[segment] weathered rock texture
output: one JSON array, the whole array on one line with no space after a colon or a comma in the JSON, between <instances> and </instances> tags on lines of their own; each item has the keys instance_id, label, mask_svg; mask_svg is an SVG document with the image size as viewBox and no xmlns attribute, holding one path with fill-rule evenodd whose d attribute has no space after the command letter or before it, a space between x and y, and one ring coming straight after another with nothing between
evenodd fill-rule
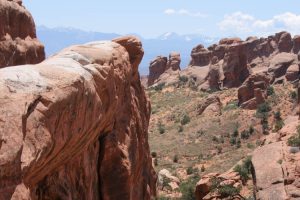
<instances>
[{"instance_id":1,"label":"weathered rock texture","mask_svg":"<svg viewBox=\"0 0 300 200\"><path fill-rule=\"evenodd\" d=\"M187 71L195 68L209 68L209 72L204 79L204 83L199 85L202 90L229 88L241 86L247 79L250 75L263 72L266 72L274 77L275 84L280 79L286 78L287 81L295 81L295 75L297 72L296 65L298 61L296 55L300 49L300 37L296 36L292 39L290 34L286 32L281 32L267 38L262 38L250 37L243 41L238 38L227 38L223 39L217 44L212 45L206 49L203 45L199 45L194 48L191 53L191 60ZM295 65L292 68L291 65ZM286 77L284 76L288 73Z\"/></svg>"},{"instance_id":2,"label":"weathered rock texture","mask_svg":"<svg viewBox=\"0 0 300 200\"><path fill-rule=\"evenodd\" d=\"M29 64L34 64L39 63L45 59L44 46L38 41L36 37L36 33L35 24L31 15L22 5L22 1L20 0L11 1L7 0L0 0L0 68L16 65Z\"/></svg>"},{"instance_id":3,"label":"weathered rock texture","mask_svg":"<svg viewBox=\"0 0 300 200\"><path fill-rule=\"evenodd\" d=\"M257 199L270 199L274 200L289 199L300 199L300 152L299 147L289 147L286 140L296 133L296 128L299 124L298 116L291 116L285 120L285 126L281 129L276 138L272 138L272 136L267 137L267 144L255 150L252 157L252 161L254 169L253 174L255 186L254 190L256 194Z\"/></svg>"},{"instance_id":4,"label":"weathered rock texture","mask_svg":"<svg viewBox=\"0 0 300 200\"><path fill-rule=\"evenodd\" d=\"M267 88L270 84L271 80L269 76L268 76L264 73L259 73L257 74L251 75L243 84L238 90L238 93L239 105L243 108L251 109L255 109L258 105L264 102L267 96L266 91Z\"/></svg>"},{"instance_id":5,"label":"weathered rock texture","mask_svg":"<svg viewBox=\"0 0 300 200\"><path fill-rule=\"evenodd\" d=\"M156 175L152 167L148 143L148 125L150 113L150 105L139 80L138 67L143 55L143 50L140 42L135 36L115 39L114 42L98 42L69 47L38 65L29 65L0 69L0 199L93 199L97 200L142 199L150 199L155 196Z\"/></svg>"},{"instance_id":6,"label":"weathered rock texture","mask_svg":"<svg viewBox=\"0 0 300 200\"><path fill-rule=\"evenodd\" d=\"M152 86L153 84L158 83L160 82L160 78L162 78L162 76L167 76L167 77L171 74L177 73L180 69L181 58L179 53L175 52L171 52L169 56L169 60L167 57L159 56L154 59L150 64L149 68L148 85L148 86ZM162 79L166 79L168 78L164 78Z\"/></svg>"}]
</instances>

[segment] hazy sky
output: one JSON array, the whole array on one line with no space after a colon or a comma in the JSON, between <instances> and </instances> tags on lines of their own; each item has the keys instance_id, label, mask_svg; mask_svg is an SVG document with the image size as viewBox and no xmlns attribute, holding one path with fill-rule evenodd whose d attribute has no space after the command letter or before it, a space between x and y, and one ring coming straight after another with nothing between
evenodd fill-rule
<instances>
[{"instance_id":1,"label":"hazy sky","mask_svg":"<svg viewBox=\"0 0 300 200\"><path fill-rule=\"evenodd\" d=\"M50 27L72 27L86 30L102 32L111 32L123 34L135 33L147 38L157 36L167 32L175 32L179 34L200 34L208 36L220 36L235 35L243 37L251 35L265 35L282 30L287 30L295 34L300 34L300 0L146 0L109 0L105 1L99 0L53 0L49 1L43 0L23 0L23 4L29 9L33 16L37 25L44 25Z\"/></svg>"}]
</instances>

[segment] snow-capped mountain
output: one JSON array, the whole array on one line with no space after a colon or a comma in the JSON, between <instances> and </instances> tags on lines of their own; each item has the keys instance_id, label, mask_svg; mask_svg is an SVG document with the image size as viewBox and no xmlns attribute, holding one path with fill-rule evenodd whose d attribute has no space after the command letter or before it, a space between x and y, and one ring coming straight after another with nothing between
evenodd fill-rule
<instances>
[{"instance_id":1,"label":"snow-capped mountain","mask_svg":"<svg viewBox=\"0 0 300 200\"><path fill-rule=\"evenodd\" d=\"M149 62L159 55L168 56L171 51L176 51L181 53L182 63L181 62L182 69L189 64L190 58L190 53L192 48L199 44L203 44L205 47L218 41L218 38L212 38L205 36L193 34L185 35L181 35L172 32L168 32L156 38L150 39L141 38L145 52L143 60L140 66L140 73L144 75L148 73ZM68 46L76 44L80 44L98 40L110 40L121 35L113 33L89 32L74 28L64 27L54 28L50 28L43 26L38 26L37 29L38 38L40 39L45 46L47 56L49 56Z\"/></svg>"}]
</instances>

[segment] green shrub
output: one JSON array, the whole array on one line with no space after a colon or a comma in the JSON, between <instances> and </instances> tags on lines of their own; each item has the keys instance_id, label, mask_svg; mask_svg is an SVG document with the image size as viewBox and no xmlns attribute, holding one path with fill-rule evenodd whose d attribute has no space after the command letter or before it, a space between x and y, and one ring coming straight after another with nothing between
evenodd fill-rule
<instances>
[{"instance_id":1,"label":"green shrub","mask_svg":"<svg viewBox=\"0 0 300 200\"><path fill-rule=\"evenodd\" d=\"M201 172L204 172L205 170L205 168L203 164L201 167Z\"/></svg>"},{"instance_id":2,"label":"green shrub","mask_svg":"<svg viewBox=\"0 0 300 200\"><path fill-rule=\"evenodd\" d=\"M155 152L151 152L151 156L154 158L158 157L157 156L157 153Z\"/></svg>"},{"instance_id":3,"label":"green shrub","mask_svg":"<svg viewBox=\"0 0 300 200\"><path fill-rule=\"evenodd\" d=\"M267 96L270 96L275 94L275 91L273 86L268 86L267 89Z\"/></svg>"},{"instance_id":4,"label":"green shrub","mask_svg":"<svg viewBox=\"0 0 300 200\"><path fill-rule=\"evenodd\" d=\"M165 84L166 83L161 83L153 87L155 91L160 91L164 88Z\"/></svg>"},{"instance_id":5,"label":"green shrub","mask_svg":"<svg viewBox=\"0 0 300 200\"><path fill-rule=\"evenodd\" d=\"M186 114L184 114L181 120L181 124L184 125L188 124L190 121L190 117Z\"/></svg>"},{"instance_id":6,"label":"green shrub","mask_svg":"<svg viewBox=\"0 0 300 200\"><path fill-rule=\"evenodd\" d=\"M236 144L236 137L231 137L230 140L231 147L232 146Z\"/></svg>"},{"instance_id":7,"label":"green shrub","mask_svg":"<svg viewBox=\"0 0 300 200\"><path fill-rule=\"evenodd\" d=\"M212 138L212 142L213 141L218 143L219 141L218 137L217 136L213 136Z\"/></svg>"},{"instance_id":8,"label":"green shrub","mask_svg":"<svg viewBox=\"0 0 300 200\"><path fill-rule=\"evenodd\" d=\"M256 111L256 115L258 118L262 118L268 116L268 114L271 110L271 108L269 104L270 103L265 102L259 105L258 106Z\"/></svg>"},{"instance_id":9,"label":"green shrub","mask_svg":"<svg viewBox=\"0 0 300 200\"><path fill-rule=\"evenodd\" d=\"M160 134L164 134L165 132L165 126L159 121L157 126L158 128L158 130Z\"/></svg>"},{"instance_id":10,"label":"green shrub","mask_svg":"<svg viewBox=\"0 0 300 200\"><path fill-rule=\"evenodd\" d=\"M293 136L289 138L287 143L289 146L296 147L300 147L300 135L296 136Z\"/></svg>"},{"instance_id":11,"label":"green shrub","mask_svg":"<svg viewBox=\"0 0 300 200\"><path fill-rule=\"evenodd\" d=\"M251 157L249 156L244 160L243 161L242 165L237 165L234 167L234 171L238 173L240 176L243 184L245 184L250 177L249 176L250 172L251 174L252 164Z\"/></svg>"},{"instance_id":12,"label":"green shrub","mask_svg":"<svg viewBox=\"0 0 300 200\"><path fill-rule=\"evenodd\" d=\"M284 125L284 123L281 117L281 115L280 111L278 111L274 113L275 124L274 131L276 131L276 132L280 130Z\"/></svg>"},{"instance_id":13,"label":"green shrub","mask_svg":"<svg viewBox=\"0 0 300 200\"><path fill-rule=\"evenodd\" d=\"M179 133L183 132L184 129L182 125L181 124L178 128L178 131Z\"/></svg>"},{"instance_id":14,"label":"green shrub","mask_svg":"<svg viewBox=\"0 0 300 200\"><path fill-rule=\"evenodd\" d=\"M178 163L179 157L178 159L178 155L174 155L173 160L174 163Z\"/></svg>"},{"instance_id":15,"label":"green shrub","mask_svg":"<svg viewBox=\"0 0 300 200\"><path fill-rule=\"evenodd\" d=\"M233 110L238 109L238 101L230 101L232 102L228 102L227 105L222 109L225 111Z\"/></svg>"},{"instance_id":16,"label":"green shrub","mask_svg":"<svg viewBox=\"0 0 300 200\"><path fill-rule=\"evenodd\" d=\"M254 127L251 125L249 128L249 132L251 136L255 131Z\"/></svg>"},{"instance_id":17,"label":"green shrub","mask_svg":"<svg viewBox=\"0 0 300 200\"><path fill-rule=\"evenodd\" d=\"M250 135L249 131L245 130L244 129L241 133L241 139L247 139L251 136Z\"/></svg>"},{"instance_id":18,"label":"green shrub","mask_svg":"<svg viewBox=\"0 0 300 200\"><path fill-rule=\"evenodd\" d=\"M198 180L191 178L186 181L180 184L180 189L179 187L181 194L182 192L182 197L179 199L184 200L194 200L196 199L195 194L195 186Z\"/></svg>"},{"instance_id":19,"label":"green shrub","mask_svg":"<svg viewBox=\"0 0 300 200\"><path fill-rule=\"evenodd\" d=\"M158 166L158 159L156 157L154 160L154 166Z\"/></svg>"},{"instance_id":20,"label":"green shrub","mask_svg":"<svg viewBox=\"0 0 300 200\"><path fill-rule=\"evenodd\" d=\"M296 100L298 95L297 96L297 92L295 91L291 91L290 93L290 97L292 100Z\"/></svg>"},{"instance_id":21,"label":"green shrub","mask_svg":"<svg viewBox=\"0 0 300 200\"><path fill-rule=\"evenodd\" d=\"M234 199L235 196L237 196L241 197L240 193L241 189L241 187L235 188L234 186L230 185L221 185L221 182L224 180L221 178L213 178L211 182L211 186L210 189L212 192L216 192L220 195L221 199L227 198Z\"/></svg>"},{"instance_id":22,"label":"green shrub","mask_svg":"<svg viewBox=\"0 0 300 200\"><path fill-rule=\"evenodd\" d=\"M179 76L179 81L183 83L189 82L188 81L188 77L183 75L184 76Z\"/></svg>"},{"instance_id":23,"label":"green shrub","mask_svg":"<svg viewBox=\"0 0 300 200\"><path fill-rule=\"evenodd\" d=\"M194 171L192 167L188 167L186 170L187 175L189 175L193 174L193 170Z\"/></svg>"},{"instance_id":24,"label":"green shrub","mask_svg":"<svg viewBox=\"0 0 300 200\"><path fill-rule=\"evenodd\" d=\"M232 135L232 137L238 137L239 136L239 132L238 129L235 129Z\"/></svg>"},{"instance_id":25,"label":"green shrub","mask_svg":"<svg viewBox=\"0 0 300 200\"><path fill-rule=\"evenodd\" d=\"M241 187L237 188L233 187L235 186L229 185L222 185L224 186L220 186L218 190L218 192L221 196L222 198L229 197L233 197L239 195L241 190Z\"/></svg>"},{"instance_id":26,"label":"green shrub","mask_svg":"<svg viewBox=\"0 0 300 200\"><path fill-rule=\"evenodd\" d=\"M159 199L157 200L171 200L171 198L163 196L161 196L157 198Z\"/></svg>"},{"instance_id":27,"label":"green shrub","mask_svg":"<svg viewBox=\"0 0 300 200\"><path fill-rule=\"evenodd\" d=\"M241 141L239 137L236 142L236 148L240 148L241 146Z\"/></svg>"},{"instance_id":28,"label":"green shrub","mask_svg":"<svg viewBox=\"0 0 300 200\"><path fill-rule=\"evenodd\" d=\"M223 149L222 148L221 146L217 146L218 154L221 154Z\"/></svg>"}]
</instances>

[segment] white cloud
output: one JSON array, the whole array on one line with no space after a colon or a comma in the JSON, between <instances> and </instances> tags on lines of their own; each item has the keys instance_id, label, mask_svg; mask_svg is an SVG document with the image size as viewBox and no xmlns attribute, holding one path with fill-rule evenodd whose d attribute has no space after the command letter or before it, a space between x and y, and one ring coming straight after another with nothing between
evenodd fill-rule
<instances>
[{"instance_id":1,"label":"white cloud","mask_svg":"<svg viewBox=\"0 0 300 200\"><path fill-rule=\"evenodd\" d=\"M166 9L164 12L165 14L170 15L175 14L176 11L173 9Z\"/></svg>"},{"instance_id":2,"label":"white cloud","mask_svg":"<svg viewBox=\"0 0 300 200\"><path fill-rule=\"evenodd\" d=\"M241 35L245 36L250 34L259 35L266 35L274 33L280 31L285 30L290 32L293 34L300 34L300 16L293 13L288 12L278 15L274 16L270 19L266 19L264 20L255 18L254 16L240 12L236 12L229 15L225 15L223 20L217 25L221 31L228 32L232 34Z\"/></svg>"},{"instance_id":3,"label":"white cloud","mask_svg":"<svg viewBox=\"0 0 300 200\"><path fill-rule=\"evenodd\" d=\"M165 14L170 15L180 15L194 17L204 18L208 16L200 12L192 12L188 10L184 9L177 10L171 9L166 9L164 12Z\"/></svg>"}]
</instances>

